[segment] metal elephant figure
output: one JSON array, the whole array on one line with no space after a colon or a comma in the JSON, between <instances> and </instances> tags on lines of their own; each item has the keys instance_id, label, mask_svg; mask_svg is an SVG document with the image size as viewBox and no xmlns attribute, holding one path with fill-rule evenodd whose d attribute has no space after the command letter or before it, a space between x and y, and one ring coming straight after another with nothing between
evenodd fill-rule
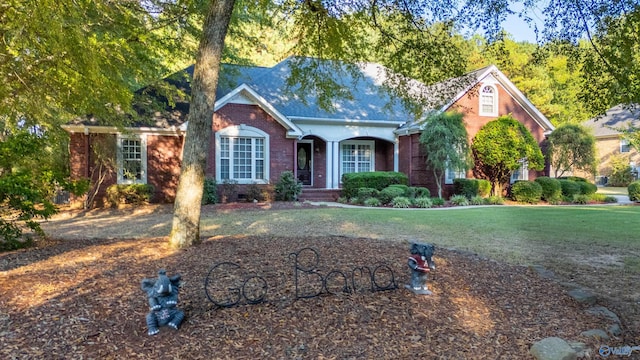
<instances>
[{"instance_id":1,"label":"metal elephant figure","mask_svg":"<svg viewBox=\"0 0 640 360\"><path fill-rule=\"evenodd\" d=\"M164 326L168 326L177 330L184 318L184 313L177 308L179 288L181 276L177 274L171 277L168 277L165 270L159 270L157 279L143 279L141 285L142 290L147 293L150 308L150 312L146 315L146 321L148 329L148 335L155 335L159 333L159 327Z\"/></svg>"},{"instance_id":2,"label":"metal elephant figure","mask_svg":"<svg viewBox=\"0 0 640 360\"><path fill-rule=\"evenodd\" d=\"M411 270L411 283L405 286L406 288L418 295L429 295L433 293L427 287L428 274L433 270L435 270L435 264L433 260L433 256L435 248L433 244L412 243L410 250L411 255L408 260L408 265Z\"/></svg>"}]
</instances>

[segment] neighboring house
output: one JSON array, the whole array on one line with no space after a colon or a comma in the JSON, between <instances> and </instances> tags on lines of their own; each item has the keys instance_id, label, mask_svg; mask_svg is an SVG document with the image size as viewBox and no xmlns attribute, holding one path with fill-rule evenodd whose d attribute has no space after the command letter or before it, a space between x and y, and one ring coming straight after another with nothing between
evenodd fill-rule
<instances>
[{"instance_id":1,"label":"neighboring house","mask_svg":"<svg viewBox=\"0 0 640 360\"><path fill-rule=\"evenodd\" d=\"M640 154L634 149L630 147L629 143L623 136L624 132L632 128L640 129L640 109L632 109L626 108L622 105L618 105L606 111L606 115L593 118L583 123L586 128L591 129L596 139L597 165L596 183L602 184L606 184L606 178L611 175L612 166L612 160L617 157L621 157L630 164L637 173L640 169Z\"/></svg>"},{"instance_id":2,"label":"neighboring house","mask_svg":"<svg viewBox=\"0 0 640 360\"><path fill-rule=\"evenodd\" d=\"M429 187L434 195L436 187L430 171L426 170L424 155L419 144L419 134L424 124L403 107L398 99L385 90L394 77L379 64L365 63L356 66L359 77L345 71L339 74L338 80L352 95L332 99L331 110L319 106L322 100L309 90L304 97L297 95L295 86L289 87L286 83L292 70L291 62L302 58L289 58L271 68L224 65L219 83L206 175L216 179L219 184L231 179L240 184L275 184L282 172L289 170L303 183L305 191L316 189L336 196L341 185L341 176L347 172L400 171L407 174L411 185ZM150 122L136 125L121 131L114 127L101 126L94 118L63 126L71 134L70 153L72 177L91 177L94 160L92 150L95 144L107 142L104 147L116 150L116 171L107 176L104 184L123 183L150 183L156 188L155 201L173 201L178 180L182 146L187 125L188 102L177 102L174 107L154 113ZM412 91L437 104L428 106L427 110L436 111L456 110L464 113L470 140L484 124L502 115L511 114L526 126L540 144L553 129L551 124L495 66L490 66L429 87L411 79ZM532 179L541 174L526 169L526 161L521 170L514 173L513 179ZM189 81L171 80L189 94ZM454 177L472 175L448 172L445 184L451 184ZM303 58L303 60L321 66L323 61ZM187 80L194 70L191 66L185 70ZM451 185L444 190L450 193Z\"/></svg>"}]
</instances>

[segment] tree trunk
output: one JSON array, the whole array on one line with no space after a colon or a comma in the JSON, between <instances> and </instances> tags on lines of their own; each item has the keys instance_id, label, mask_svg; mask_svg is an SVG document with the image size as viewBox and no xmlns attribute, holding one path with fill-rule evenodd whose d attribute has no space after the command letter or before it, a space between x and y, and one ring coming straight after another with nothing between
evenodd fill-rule
<instances>
[{"instance_id":1,"label":"tree trunk","mask_svg":"<svg viewBox=\"0 0 640 360\"><path fill-rule=\"evenodd\" d=\"M235 0L212 0L203 28L203 32L195 64L187 132L185 138L181 171L174 206L173 222L169 242L173 248L184 248L200 242L199 230L202 198L207 156L211 135L215 101L215 95L219 76L220 64L224 42Z\"/></svg>"},{"instance_id":2,"label":"tree trunk","mask_svg":"<svg viewBox=\"0 0 640 360\"><path fill-rule=\"evenodd\" d=\"M438 198L442 198L442 175L438 174L438 173L434 168L433 172L434 178L436 182L438 193Z\"/></svg>"}]
</instances>

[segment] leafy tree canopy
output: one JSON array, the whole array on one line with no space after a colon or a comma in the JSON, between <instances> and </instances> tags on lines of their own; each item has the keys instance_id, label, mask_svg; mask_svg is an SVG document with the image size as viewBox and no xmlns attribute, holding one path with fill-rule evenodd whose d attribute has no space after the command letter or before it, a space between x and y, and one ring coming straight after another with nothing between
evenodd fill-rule
<instances>
[{"instance_id":1,"label":"leafy tree canopy","mask_svg":"<svg viewBox=\"0 0 640 360\"><path fill-rule=\"evenodd\" d=\"M512 172L520 168L525 161L529 169L540 170L544 168L544 158L538 144L526 127L511 116L507 115L499 117L483 126L476 135L471 146L475 163L474 173L476 177L489 180L492 184L492 194L497 195L502 195L502 186L508 183Z\"/></svg>"},{"instance_id":2,"label":"leafy tree canopy","mask_svg":"<svg viewBox=\"0 0 640 360\"><path fill-rule=\"evenodd\" d=\"M438 197L442 198L442 180L448 168L457 172L462 171L466 171L469 167L471 155L469 150L468 137L462 113L439 113L429 117L425 123L424 129L420 137L420 143L426 155L426 161L428 168L432 169L433 174L438 188Z\"/></svg>"},{"instance_id":3,"label":"leafy tree canopy","mask_svg":"<svg viewBox=\"0 0 640 360\"><path fill-rule=\"evenodd\" d=\"M185 49L182 39L189 28L183 20L189 14L198 10L197 4L151 0L142 2L126 0L9 0L0 5L0 31L3 41L0 47L0 118L14 128L20 121L52 127L73 117L91 115L107 120L121 121L124 113L129 112L133 90L168 71L169 65Z\"/></svg>"},{"instance_id":4,"label":"leafy tree canopy","mask_svg":"<svg viewBox=\"0 0 640 360\"><path fill-rule=\"evenodd\" d=\"M582 126L574 124L564 124L553 131L548 138L548 145L547 152L550 163L555 172L555 177L559 177L569 172L579 170L591 173L595 172L596 153L595 144L595 137L586 129Z\"/></svg>"}]
</instances>

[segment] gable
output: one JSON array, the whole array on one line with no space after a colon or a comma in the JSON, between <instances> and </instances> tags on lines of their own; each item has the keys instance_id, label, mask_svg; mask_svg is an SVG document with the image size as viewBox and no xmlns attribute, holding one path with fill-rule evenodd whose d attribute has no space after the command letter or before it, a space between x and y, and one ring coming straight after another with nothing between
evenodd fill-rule
<instances>
[{"instance_id":1,"label":"gable","mask_svg":"<svg viewBox=\"0 0 640 360\"><path fill-rule=\"evenodd\" d=\"M265 100L265 99L246 84L243 84L230 92L220 99L216 101L214 111L216 113L219 109L228 104L232 104L257 105L287 130L287 138L296 138L302 136L302 131L295 124L282 114L272 105Z\"/></svg>"},{"instance_id":2,"label":"gable","mask_svg":"<svg viewBox=\"0 0 640 360\"><path fill-rule=\"evenodd\" d=\"M459 92L452 97L439 108L433 111L444 112L453 110L465 113L465 120L470 138L472 138L483 125L499 116L510 114L525 125L539 142L555 128L551 123L524 95L508 78L493 65L492 65L454 79L450 79L432 86L432 90L444 87L448 84L458 84ZM480 91L484 86L489 86L497 91L498 104L496 113L484 115L480 110ZM421 132L426 124L422 121L414 124L410 124L395 132L400 135L404 135Z\"/></svg>"}]
</instances>

